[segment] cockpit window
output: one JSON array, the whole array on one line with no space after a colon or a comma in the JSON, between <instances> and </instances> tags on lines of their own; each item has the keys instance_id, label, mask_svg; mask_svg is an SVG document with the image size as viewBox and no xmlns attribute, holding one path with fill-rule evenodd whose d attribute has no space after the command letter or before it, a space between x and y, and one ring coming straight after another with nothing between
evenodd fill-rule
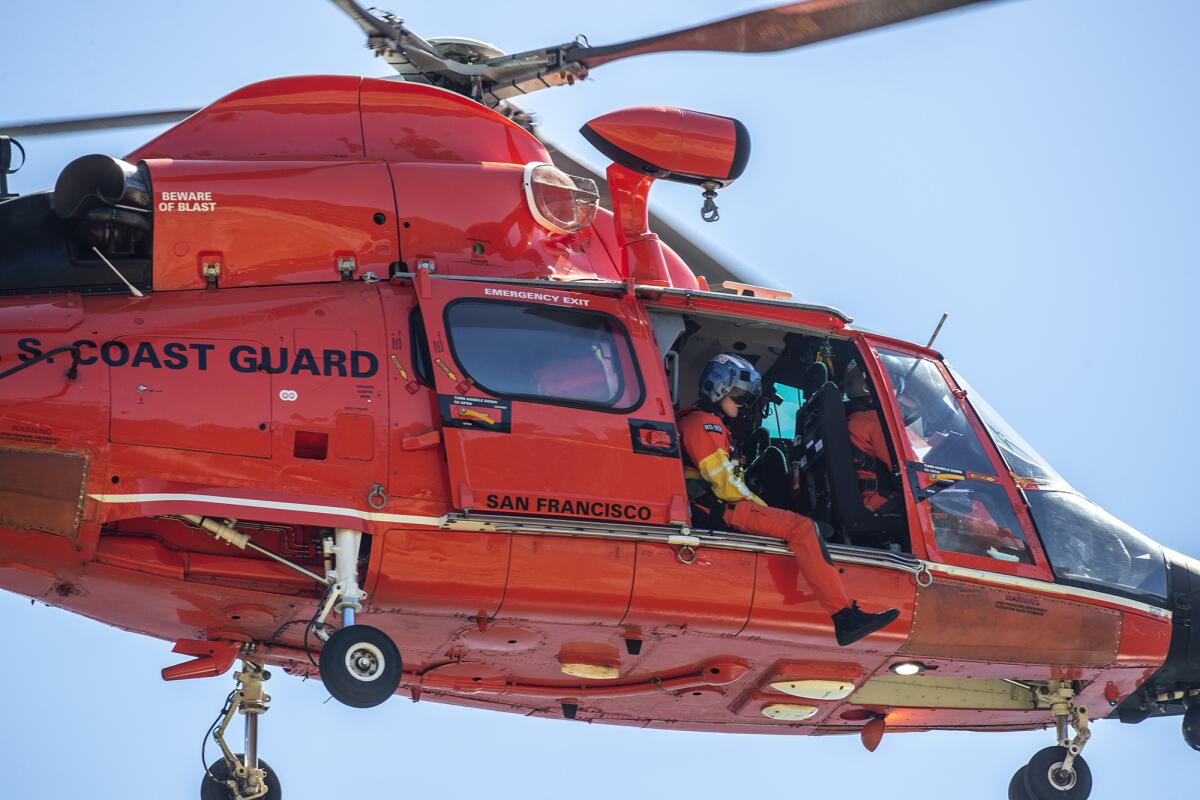
<instances>
[{"instance_id":1,"label":"cockpit window","mask_svg":"<svg viewBox=\"0 0 1200 800\"><path fill-rule=\"evenodd\" d=\"M1032 556L1007 491L997 481L995 470L980 439L940 370L932 361L897 352L880 349L880 359L887 373L904 423L908 441L920 464L912 473L927 505L938 550L1015 563L1032 563Z\"/></svg>"},{"instance_id":2,"label":"cockpit window","mask_svg":"<svg viewBox=\"0 0 1200 800\"><path fill-rule=\"evenodd\" d=\"M978 414L999 449L1007 465L1015 475L1035 480L1044 483L1065 483L1064 479L985 401L965 380L959 373L952 368L948 367L959 386L968 393L968 401Z\"/></svg>"},{"instance_id":3,"label":"cockpit window","mask_svg":"<svg viewBox=\"0 0 1200 800\"><path fill-rule=\"evenodd\" d=\"M924 463L990 474L995 472L982 444L936 365L930 360L892 351L880 350L881 360L889 376L913 451Z\"/></svg>"},{"instance_id":4,"label":"cockpit window","mask_svg":"<svg viewBox=\"0 0 1200 800\"><path fill-rule=\"evenodd\" d=\"M1156 543L1090 501L1072 492L1039 490L1027 492L1033 516L1055 574L1062 579L1119 588L1132 593L1166 599L1167 579L1164 554Z\"/></svg>"}]
</instances>

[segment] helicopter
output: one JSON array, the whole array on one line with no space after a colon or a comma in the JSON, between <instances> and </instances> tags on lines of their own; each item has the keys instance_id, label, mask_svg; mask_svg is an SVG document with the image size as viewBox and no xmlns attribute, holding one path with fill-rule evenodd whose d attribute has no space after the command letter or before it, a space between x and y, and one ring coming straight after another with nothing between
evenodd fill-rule
<instances>
[{"instance_id":1,"label":"helicopter","mask_svg":"<svg viewBox=\"0 0 1200 800\"><path fill-rule=\"evenodd\" d=\"M283 347L274 347L270 344L263 344L262 347L255 348L252 355L245 350L240 351L238 358L243 360L239 362L241 367L251 368L252 364L255 370L266 362L268 374L284 374L295 375L296 378L304 377L305 374L310 374L314 377L318 377L314 370L319 371L319 378L334 378L338 377L359 378L367 379L373 376L369 374L365 374L371 372L370 359L366 356L370 355L370 350L363 348L352 348L344 347L340 349L333 347L319 349L315 348L306 348L313 354L318 354L313 356L316 360L313 367L306 366L299 368L299 372L294 372L296 361L288 362L288 368L283 368ZM187 345L186 349L181 351L178 347L170 348L169 345L181 343L177 342L171 342L164 339L158 339L149 343L150 347L143 349L139 347L133 350L125 363L111 363L114 362L120 362L126 356L122 356L122 351L119 344L110 344L110 342L115 342L115 338L109 338L102 341L95 341L90 348L84 348L88 353L79 352L79 361L90 360L92 356L91 351L93 348L96 352L96 356L103 365L115 370L123 366L133 367L132 361L137 360L141 361L137 367L145 367L154 368L155 360L160 364L162 369L173 369L172 364L177 365L185 365L179 367L180 371L186 371L189 365L195 368L199 369L202 363L208 363L204 356L211 355L212 350L206 350L203 346L203 342L198 343L196 348L191 348L191 343ZM721 308L721 313L737 315L730 310L734 308L743 308L737 303L748 303L752 306L761 306L774 308L769 302L765 302L759 297L754 297L754 299L750 299L750 295L744 292L741 300L736 301L729 299L719 301L729 304L724 306L713 306L708 308L709 313L717 308ZM503 411L496 411L490 410L498 407L489 403L479 405L471 405L465 410L474 412L482 416L487 416L491 414L498 414L498 417L490 417L493 422L483 422L478 416L466 418L484 425L494 425L494 421L498 419L501 426L504 422L504 415ZM24 353L34 359L39 356L32 355L30 350L40 348L49 340L45 337L29 336L23 338L34 338L38 339L38 343L25 342ZM542 294L546 294L540 289L512 288L512 284L500 284L496 291L510 291L510 293L520 293L520 291L527 291L527 293ZM194 204L202 205L208 203L212 203L212 199L201 197L192 197L191 194L187 197L178 199L179 203ZM216 288L211 290L218 294L227 293L231 289L236 289L236 285L230 287L222 282L223 275L217 275ZM590 708L602 708L602 703L598 702L593 703L589 701L583 704L583 718L591 718L595 721L600 721L598 717L588 717ZM256 530L255 536L261 541L266 541L270 535L267 531L263 530L260 534L257 529L247 528L245 521L239 521L243 530ZM420 278L415 276L410 278L395 274L390 276L389 281L400 283L407 281L418 282ZM903 715L896 715L895 719L889 714L884 722L888 722L890 727L894 729L906 729L903 725L894 723ZM843 350L833 355L833 359L836 365L840 366L844 365L847 353ZM90 363L83 363L79 367L79 373L83 376L82 380L85 380L86 368L98 365L96 361L90 361ZM433 699L437 697L437 688L426 687L424 694L425 699ZM585 667L586 666L600 669L606 667L612 667L612 664L587 663L587 659L583 661ZM621 511L627 517L640 517L642 512L640 508L631 512L626 509ZM888 378L884 377L883 373L879 373L875 376L879 386L887 385ZM347 375L336 374L338 365L342 361L346 362ZM557 509L551 509L547 506L540 509L534 507L533 512L555 513L559 513ZM532 297L523 297L510 294L506 295L491 295L494 296L503 296L509 299L532 300ZM710 547L715 547L712 542L705 540L700 547L700 552L704 552ZM437 271L433 271L431 284L435 289L440 278L437 275ZM577 506L572 506L571 512L564 515L569 517L580 516L586 517L591 515L576 515ZM191 213L205 213L204 209L195 209L189 204L186 212ZM559 531L558 535L567 536L583 536L576 531L575 535L568 531ZM862 720L857 720L858 726L851 724L850 728L863 727L870 721ZM520 495L507 495L518 505L520 505ZM499 501L499 511L512 511L511 507L505 510L503 499ZM303 349L299 343L295 343L292 353L298 353ZM1031 487L1019 487L1021 491L1034 492L1039 490ZM107 290L112 292L119 295L121 290L115 288L115 283ZM661 296L671 297L672 296L670 288L661 292ZM161 287L161 285L154 285L155 291L170 291L165 287ZM689 547L686 543L677 541L675 547L681 548ZM526 530L527 535L539 535L534 533L534 528L521 529ZM485 619L485 625L491 625L498 624L498 620L493 620L489 621ZM114 527L109 533L119 535L120 527ZM937 662L931 661L924 667L937 667ZM653 552L651 548L642 548L638 553L641 558L642 549L647 552ZM760 290L749 289L750 293L763 294ZM566 715L566 709L571 704L563 704L563 715ZM319 452L319 443L315 444L309 444L317 448L312 452ZM988 564L993 569L997 569L1001 566L997 564ZM605 515L611 515L612 509L604 509ZM659 301L647 300L642 300L651 304L652 306L654 302L661 302L661 297ZM704 297L694 292L693 296L704 300ZM498 619L504 619L503 607ZM343 355L345 359L338 359L337 355L339 352ZM214 553L222 553L220 548L214 548ZM800 329L812 330L811 327L805 329L805 325L799 325ZM159 517L169 517L168 513L163 513L163 515L155 515ZM150 384L147 391L151 391L156 388ZM292 401L284 401L282 397L281 402L299 402L297 398ZM589 297L576 297L576 299L584 300L589 299ZM307 459L307 461L322 461L322 459ZM703 309L697 314L704 318ZM666 541L665 545L670 549L671 543ZM471 679L480 678L480 675L473 675ZM477 628L479 624L479 619L474 620ZM119 261L115 261L123 267L127 266ZM577 528L586 529L586 525L581 525ZM648 515L653 516L653 510L649 510ZM559 296L567 297L572 295L560 294ZM992 437L996 437L997 433L991 432ZM512 524L511 519L503 524ZM638 548L645 542L639 541ZM36 433L27 433L24 435L36 435ZM1033 679L1026 681L1033 685ZM594 505L588 510L595 511ZM143 289L151 288L143 284ZM817 330L823 330L821 326L817 326ZM652 282L644 285L657 285ZM356 376L354 372L364 373ZM370 619L370 614L367 614L365 618ZM686 383L686 381L680 381L680 385ZM1020 674L1017 678L1011 680L1020 680ZM366 354L368 355L357 356L355 354ZM434 380L438 380L437 375L434 375ZM353 279L348 283L356 283ZM838 368L835 367L834 372L838 372ZM929 674L925 674L925 678L929 678ZM148 295L154 297L148 290ZM547 498L547 504L552 498ZM481 618L485 615L475 615ZM230 368L232 368L232 361L230 361ZM138 533L145 533L145 531L138 531ZM509 533L509 537L516 534ZM158 446L156 445L142 445L145 446ZM174 199L163 201L176 201ZM477 425L475 429L481 429ZM515 509L519 512L523 509ZM608 531L612 532L612 526ZM1133 612L1139 609L1133 608ZM628 643L626 643L626 649L628 649ZM59 355L60 359L62 359L62 354ZM240 455L246 456L244 452ZM939 575L936 577L940 578L943 576ZM482 631L479 633L486 633L486 631ZM991 477L998 477L997 474ZM169 534L164 534L164 536L169 536ZM516 617L520 620L520 615ZM576 714L581 711L576 710ZM112 542L116 543L115 538ZM360 366L357 369L355 365ZM545 535L554 535L548 533ZM770 559L761 559L765 561ZM767 555L773 554L768 552ZM433 259L437 261L441 259ZM157 346L161 344L161 348ZM842 347L839 343L838 347ZM449 378L448 374L445 378ZM994 452L991 456L995 456ZM1011 463L1008 467L1012 467ZM133 537L137 537L136 533ZM1150 603L1152 607L1154 603Z\"/></svg>"}]
</instances>

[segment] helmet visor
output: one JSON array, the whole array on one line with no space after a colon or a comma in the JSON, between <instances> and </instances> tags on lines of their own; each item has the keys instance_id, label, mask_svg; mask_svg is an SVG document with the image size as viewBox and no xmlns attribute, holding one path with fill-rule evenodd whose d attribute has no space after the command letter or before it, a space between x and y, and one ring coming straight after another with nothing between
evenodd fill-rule
<instances>
[{"instance_id":1,"label":"helmet visor","mask_svg":"<svg viewBox=\"0 0 1200 800\"><path fill-rule=\"evenodd\" d=\"M756 392L751 392L738 386L731 389L728 395L738 407L745 407L751 405L759 399L760 394Z\"/></svg>"}]
</instances>

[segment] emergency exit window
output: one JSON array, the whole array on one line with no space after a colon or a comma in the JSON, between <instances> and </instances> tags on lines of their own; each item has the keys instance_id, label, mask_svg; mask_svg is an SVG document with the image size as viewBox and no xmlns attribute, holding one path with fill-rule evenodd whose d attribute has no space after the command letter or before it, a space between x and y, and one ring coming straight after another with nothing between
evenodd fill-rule
<instances>
[{"instance_id":1,"label":"emergency exit window","mask_svg":"<svg viewBox=\"0 0 1200 800\"><path fill-rule=\"evenodd\" d=\"M615 317L595 312L500 301L459 300L446 307L446 324L455 361L481 389L498 396L616 411L629 411L642 403L643 387L626 330Z\"/></svg>"}]
</instances>

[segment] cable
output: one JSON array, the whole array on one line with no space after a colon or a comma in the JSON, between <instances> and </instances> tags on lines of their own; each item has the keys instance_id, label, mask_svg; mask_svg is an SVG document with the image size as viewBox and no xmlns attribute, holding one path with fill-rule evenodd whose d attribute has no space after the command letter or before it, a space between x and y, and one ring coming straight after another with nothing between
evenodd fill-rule
<instances>
[{"instance_id":1,"label":"cable","mask_svg":"<svg viewBox=\"0 0 1200 800\"><path fill-rule=\"evenodd\" d=\"M35 365L48 360L55 355L69 351L72 355L72 364L66 375L69 380L76 380L81 356L81 347L76 344L62 346L39 354L5 371L0 373L1 380Z\"/></svg>"},{"instance_id":2,"label":"cable","mask_svg":"<svg viewBox=\"0 0 1200 800\"><path fill-rule=\"evenodd\" d=\"M330 584L318 603L313 615L305 629L303 644L306 655L313 667L319 669L319 665L312 655L309 645L309 638L310 632L319 624L323 627L328 627L325 623L318 623L318 618L331 592L335 590L337 584Z\"/></svg>"},{"instance_id":3,"label":"cable","mask_svg":"<svg viewBox=\"0 0 1200 800\"><path fill-rule=\"evenodd\" d=\"M234 697L237 692L237 688L229 693L222 708L205 734L202 743L201 754L202 764L206 777L219 784L223 783L216 778L211 772L207 760L206 753L207 741L224 717L229 711L232 705Z\"/></svg>"}]
</instances>

